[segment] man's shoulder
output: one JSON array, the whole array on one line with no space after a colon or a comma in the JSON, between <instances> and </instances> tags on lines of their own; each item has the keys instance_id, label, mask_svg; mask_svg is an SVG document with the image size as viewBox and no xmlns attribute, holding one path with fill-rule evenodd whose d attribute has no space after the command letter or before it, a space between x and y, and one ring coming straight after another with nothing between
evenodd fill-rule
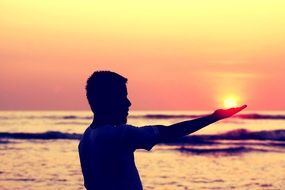
<instances>
[{"instance_id":1,"label":"man's shoulder","mask_svg":"<svg viewBox=\"0 0 285 190\"><path fill-rule=\"evenodd\" d=\"M120 136L125 133L125 131L131 130L137 128L137 127L131 125L125 124L123 125L117 125L119 126L113 125L109 125L95 126L97 127L91 126L87 127L85 131L82 136L81 141L89 141L97 139L106 138L108 139L109 137L111 138L116 136Z\"/></svg>"}]
</instances>

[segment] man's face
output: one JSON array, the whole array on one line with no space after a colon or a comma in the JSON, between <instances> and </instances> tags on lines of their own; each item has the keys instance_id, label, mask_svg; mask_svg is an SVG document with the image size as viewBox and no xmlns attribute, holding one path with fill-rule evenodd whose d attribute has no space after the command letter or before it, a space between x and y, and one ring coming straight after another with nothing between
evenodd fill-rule
<instances>
[{"instance_id":1,"label":"man's face","mask_svg":"<svg viewBox=\"0 0 285 190\"><path fill-rule=\"evenodd\" d=\"M128 98L127 88L125 84L114 96L114 98L112 102L112 114L115 120L120 124L125 124L127 123L127 119L129 108L131 105L131 103L129 99Z\"/></svg>"}]
</instances>

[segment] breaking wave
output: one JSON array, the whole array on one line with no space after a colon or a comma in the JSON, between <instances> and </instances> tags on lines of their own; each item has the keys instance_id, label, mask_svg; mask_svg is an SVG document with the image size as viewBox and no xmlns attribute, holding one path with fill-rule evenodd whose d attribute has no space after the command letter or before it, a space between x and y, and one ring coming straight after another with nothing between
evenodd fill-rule
<instances>
[{"instance_id":1,"label":"breaking wave","mask_svg":"<svg viewBox=\"0 0 285 190\"><path fill-rule=\"evenodd\" d=\"M235 153L248 152L252 151L259 152L267 152L269 151L265 149L251 148L243 146L238 146L236 147L218 148L206 148L208 149L200 148L189 148L181 147L176 150L178 150L182 152L189 152L198 154L215 153L225 153L223 152L230 153Z\"/></svg>"},{"instance_id":2,"label":"breaking wave","mask_svg":"<svg viewBox=\"0 0 285 190\"><path fill-rule=\"evenodd\" d=\"M216 140L258 140L285 141L285 130L260 131L249 131L245 129L236 129L238 130L233 130L225 133L212 135L192 135L181 138L177 140L170 141L166 143L176 143L199 144L204 144L211 143ZM41 133L26 133L18 132L14 133L6 132L0 132L0 138L3 139L45 139L80 139L83 134L73 133L66 133L58 131L49 131Z\"/></svg>"},{"instance_id":3,"label":"breaking wave","mask_svg":"<svg viewBox=\"0 0 285 190\"><path fill-rule=\"evenodd\" d=\"M80 139L82 135L81 134L73 133L65 133L57 131L46 131L48 132L40 133L20 133L22 132L17 133L1 132L0 133L0 140L1 138L6 139L39 139L43 140L60 139L69 139L71 140L76 139Z\"/></svg>"},{"instance_id":4,"label":"breaking wave","mask_svg":"<svg viewBox=\"0 0 285 190\"><path fill-rule=\"evenodd\" d=\"M235 141L239 140L243 141L247 140L270 141L278 141L285 142L285 130L281 130L263 131L251 131L244 129L236 129L238 130L233 130L225 133L212 135L192 135L177 139L177 140L168 141L167 144L173 144L171 143L178 144L212 144L217 142L220 140L224 140Z\"/></svg>"},{"instance_id":5,"label":"breaking wave","mask_svg":"<svg viewBox=\"0 0 285 190\"><path fill-rule=\"evenodd\" d=\"M258 146L250 145L245 146L241 144L242 145L236 146L230 146L221 148L217 147L204 148L198 147L186 147L182 146L178 148L174 149L184 153L201 154L236 154L250 152L262 152L260 153L273 152L283 153L285 152L284 148L280 149L281 148L278 149L270 147L262 146L264 147Z\"/></svg>"}]
</instances>

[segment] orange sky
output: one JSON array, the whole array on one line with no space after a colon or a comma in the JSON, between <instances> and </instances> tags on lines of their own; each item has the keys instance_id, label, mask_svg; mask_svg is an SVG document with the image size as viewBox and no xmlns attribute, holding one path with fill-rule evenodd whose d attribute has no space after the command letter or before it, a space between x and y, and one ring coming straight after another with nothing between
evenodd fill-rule
<instances>
[{"instance_id":1,"label":"orange sky","mask_svg":"<svg viewBox=\"0 0 285 190\"><path fill-rule=\"evenodd\" d=\"M1 0L0 8L0 110L35 110L88 109L84 88L86 78L95 70L113 70L129 78L128 86L133 110L211 110L223 106L223 100L229 96L235 96L240 104L245 103L249 105L248 110L285 110L285 77L283 73L285 69L285 1L281 0L214 0L205 0L201 1L191 0L160 0L128 1L106 0L102 1L84 0L48 0L44 1L32 0Z\"/></svg>"}]
</instances>

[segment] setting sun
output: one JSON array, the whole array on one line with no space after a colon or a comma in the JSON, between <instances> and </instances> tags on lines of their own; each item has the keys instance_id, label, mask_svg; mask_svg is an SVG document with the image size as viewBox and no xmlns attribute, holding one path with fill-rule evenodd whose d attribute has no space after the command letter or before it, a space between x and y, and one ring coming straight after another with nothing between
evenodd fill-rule
<instances>
[{"instance_id":1,"label":"setting sun","mask_svg":"<svg viewBox=\"0 0 285 190\"><path fill-rule=\"evenodd\" d=\"M224 100L224 107L226 108L237 107L237 100L235 98L231 97L227 98Z\"/></svg>"}]
</instances>

